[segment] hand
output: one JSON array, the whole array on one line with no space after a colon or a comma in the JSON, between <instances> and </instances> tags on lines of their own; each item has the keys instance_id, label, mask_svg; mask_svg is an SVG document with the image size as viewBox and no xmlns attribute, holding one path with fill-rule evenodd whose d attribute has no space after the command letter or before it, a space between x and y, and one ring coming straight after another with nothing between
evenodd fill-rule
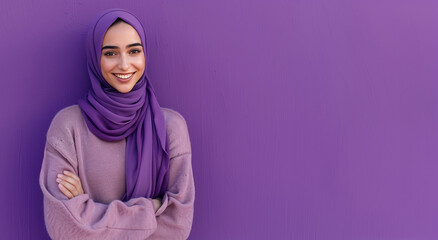
<instances>
[{"instance_id":1,"label":"hand","mask_svg":"<svg viewBox=\"0 0 438 240\"><path fill-rule=\"evenodd\" d=\"M58 174L57 177L59 177L55 180L58 182L58 187L65 196L70 199L74 197L84 193L79 177L74 174L74 173L67 171L63 171L64 174Z\"/></svg>"},{"instance_id":2,"label":"hand","mask_svg":"<svg viewBox=\"0 0 438 240\"><path fill-rule=\"evenodd\" d=\"M155 209L155 212L157 212L160 207L161 207L162 203L161 199L153 199L152 198Z\"/></svg>"}]
</instances>

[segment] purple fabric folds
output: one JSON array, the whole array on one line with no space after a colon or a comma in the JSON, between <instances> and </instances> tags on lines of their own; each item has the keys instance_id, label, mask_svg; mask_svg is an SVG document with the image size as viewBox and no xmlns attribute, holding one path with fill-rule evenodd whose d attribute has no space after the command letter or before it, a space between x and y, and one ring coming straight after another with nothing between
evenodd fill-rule
<instances>
[{"instance_id":1,"label":"purple fabric folds","mask_svg":"<svg viewBox=\"0 0 438 240\"><path fill-rule=\"evenodd\" d=\"M106 82L101 73L100 64L101 50L104 36L109 27L119 18L131 25L138 32L143 45L145 57L147 63L147 44L143 26L137 17L124 10L118 9L111 9L103 12L96 17L90 26L87 39L87 57L88 71L91 82L91 89L83 98L79 99L78 103L90 131L99 138L106 141L118 141L126 138L126 193L123 197L123 201L138 197L154 198L161 197L167 189L169 166L168 143L164 116L162 112L146 72L147 70L129 93L120 93Z\"/></svg>"}]
</instances>

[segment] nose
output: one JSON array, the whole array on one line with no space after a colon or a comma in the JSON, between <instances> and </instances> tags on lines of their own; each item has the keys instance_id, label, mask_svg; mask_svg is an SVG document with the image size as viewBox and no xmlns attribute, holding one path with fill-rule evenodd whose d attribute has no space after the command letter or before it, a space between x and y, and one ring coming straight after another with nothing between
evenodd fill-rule
<instances>
[{"instance_id":1,"label":"nose","mask_svg":"<svg viewBox=\"0 0 438 240\"><path fill-rule=\"evenodd\" d=\"M127 56L123 54L121 56L120 54L119 68L124 71L130 70L129 69L129 61L128 56Z\"/></svg>"}]
</instances>

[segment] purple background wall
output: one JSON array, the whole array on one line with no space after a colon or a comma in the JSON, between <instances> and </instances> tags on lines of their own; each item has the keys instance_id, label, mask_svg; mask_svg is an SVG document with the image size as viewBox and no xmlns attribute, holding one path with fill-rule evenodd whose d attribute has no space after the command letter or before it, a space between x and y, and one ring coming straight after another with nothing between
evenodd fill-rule
<instances>
[{"instance_id":1,"label":"purple background wall","mask_svg":"<svg viewBox=\"0 0 438 240\"><path fill-rule=\"evenodd\" d=\"M438 239L438 110L438 1L349 1L345 0L267 1L253 0L191 1L119 1L52 0L32 1L2 0L0 4L0 90L0 212L0 233L8 239L48 239L44 226L42 196L38 183L46 131L54 114L63 107L73 104L89 87L86 73L84 41L88 23L102 9L117 7L129 9L140 17L148 28L150 60L149 72L161 104L179 111L186 118L192 139L194 172L197 192L194 223L190 239L340 239Z\"/></svg>"}]
</instances>

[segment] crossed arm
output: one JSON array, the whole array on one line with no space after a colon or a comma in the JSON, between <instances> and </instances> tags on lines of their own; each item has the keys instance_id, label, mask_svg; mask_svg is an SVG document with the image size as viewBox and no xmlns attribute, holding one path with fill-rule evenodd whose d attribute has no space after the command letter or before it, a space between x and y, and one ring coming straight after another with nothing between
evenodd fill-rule
<instances>
[{"instance_id":1,"label":"crossed arm","mask_svg":"<svg viewBox=\"0 0 438 240\"><path fill-rule=\"evenodd\" d=\"M84 193L81 182L79 177L73 173L69 171L66 170L62 172L64 173L59 173L57 176L56 182L58 183L58 187L61 192L68 198L70 199ZM162 204L161 199L152 199L154 204L155 209L158 210L161 206Z\"/></svg>"}]
</instances>

